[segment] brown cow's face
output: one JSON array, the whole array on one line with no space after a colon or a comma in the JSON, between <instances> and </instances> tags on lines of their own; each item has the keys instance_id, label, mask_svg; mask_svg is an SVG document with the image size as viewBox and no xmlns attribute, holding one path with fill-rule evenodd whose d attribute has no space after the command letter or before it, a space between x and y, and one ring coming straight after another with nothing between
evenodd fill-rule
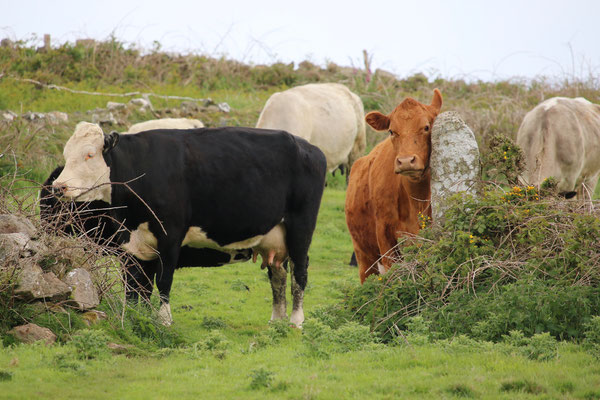
<instances>
[{"instance_id":1,"label":"brown cow's face","mask_svg":"<svg viewBox=\"0 0 600 400\"><path fill-rule=\"evenodd\" d=\"M366 120L369 125L378 131L389 130L390 138L395 151L394 165L393 166L395 173L404 175L413 180L421 180L429 166L429 159L431 148L431 132L434 121L441 108L442 102L442 96L438 89L434 89L433 101L429 106L410 98L405 99L388 117L378 112L372 112L366 115Z\"/></svg>"}]
</instances>

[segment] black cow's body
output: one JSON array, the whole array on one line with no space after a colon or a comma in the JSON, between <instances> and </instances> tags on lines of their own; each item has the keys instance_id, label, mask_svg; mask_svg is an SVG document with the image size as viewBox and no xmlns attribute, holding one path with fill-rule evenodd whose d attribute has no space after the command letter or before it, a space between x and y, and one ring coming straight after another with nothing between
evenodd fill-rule
<instances>
[{"instance_id":1,"label":"black cow's body","mask_svg":"<svg viewBox=\"0 0 600 400\"><path fill-rule=\"evenodd\" d=\"M302 139L282 131L276 132L250 128L205 128L184 131L170 130L156 130L130 135L111 134L106 136L103 157L110 170L111 194L111 218L123 224L128 230L119 234L118 243L127 243L131 238L129 234L145 224L157 241L156 249L160 255L156 260L140 262L144 270L132 277L145 291L150 292L155 279L162 301L168 304L174 269L182 258L181 243L191 228L199 228L207 238L223 247L265 234L282 222L286 232L285 242L293 270L292 288L295 306L298 293L300 303L307 280L308 250L316 223L317 215L324 186L326 167L325 157L319 149ZM269 276L280 274L270 266ZM275 308L276 288L272 280Z\"/></svg>"},{"instance_id":2,"label":"black cow's body","mask_svg":"<svg viewBox=\"0 0 600 400\"><path fill-rule=\"evenodd\" d=\"M111 204L99 200L88 202L64 202L57 198L51 187L52 183L60 174L64 167L60 166L54 170L43 184L40 193L40 218L51 227L67 234L84 235L92 239L99 244L110 247L118 246L116 239L120 226L110 215ZM249 260L252 255L250 249L240 250L234 254L226 253L210 248L194 248L187 246L182 246L179 259L176 268L189 267L218 267L234 262L241 262ZM127 268L136 268L134 265Z\"/></svg>"}]
</instances>

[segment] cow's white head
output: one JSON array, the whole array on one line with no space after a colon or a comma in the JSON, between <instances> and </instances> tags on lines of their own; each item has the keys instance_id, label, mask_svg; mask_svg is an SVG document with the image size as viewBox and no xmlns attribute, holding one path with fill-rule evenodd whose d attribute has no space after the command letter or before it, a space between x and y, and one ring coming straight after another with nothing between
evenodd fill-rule
<instances>
[{"instance_id":1,"label":"cow's white head","mask_svg":"<svg viewBox=\"0 0 600 400\"><path fill-rule=\"evenodd\" d=\"M102 154L113 148L118 140L118 133L113 133L105 136L99 125L81 121L76 127L73 135L66 143L63 153L65 161L65 166L62 172L53 183L53 187L58 188L64 197L80 201L102 200L110 203L111 199L110 170Z\"/></svg>"}]
</instances>

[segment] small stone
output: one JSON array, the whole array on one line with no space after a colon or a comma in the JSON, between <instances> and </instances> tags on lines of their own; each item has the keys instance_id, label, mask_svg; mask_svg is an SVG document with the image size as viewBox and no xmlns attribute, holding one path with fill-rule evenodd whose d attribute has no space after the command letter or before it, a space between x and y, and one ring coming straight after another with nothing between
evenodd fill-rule
<instances>
[{"instance_id":1,"label":"small stone","mask_svg":"<svg viewBox=\"0 0 600 400\"><path fill-rule=\"evenodd\" d=\"M107 102L106 108L110 111L120 110L125 108L126 106L126 104L117 102L109 102L111 101Z\"/></svg>"},{"instance_id":2,"label":"small stone","mask_svg":"<svg viewBox=\"0 0 600 400\"><path fill-rule=\"evenodd\" d=\"M137 98L129 101L129 104L131 104L141 108L141 109L145 109L147 108L152 109L152 105L150 101L148 99L142 98Z\"/></svg>"},{"instance_id":3,"label":"small stone","mask_svg":"<svg viewBox=\"0 0 600 400\"><path fill-rule=\"evenodd\" d=\"M117 354L122 354L127 353L129 349L133 348L133 346L131 345L125 345L109 342L111 343L107 343L107 345L108 349Z\"/></svg>"},{"instance_id":4,"label":"small stone","mask_svg":"<svg viewBox=\"0 0 600 400\"><path fill-rule=\"evenodd\" d=\"M67 285L57 278L55 274L51 272L45 274L37 264L31 262L25 264L19 274L19 284L15 290L15 296L27 300L41 300L58 301L66 299L71 294L71 288Z\"/></svg>"},{"instance_id":5,"label":"small stone","mask_svg":"<svg viewBox=\"0 0 600 400\"><path fill-rule=\"evenodd\" d=\"M431 175L431 197L432 217L434 221L442 220L447 207L446 199L455 193L462 192L475 193L475 183L480 177L480 155L477 142L472 131L455 111L441 113L436 119L431 134L432 146L430 159Z\"/></svg>"},{"instance_id":6,"label":"small stone","mask_svg":"<svg viewBox=\"0 0 600 400\"><path fill-rule=\"evenodd\" d=\"M92 115L92 123L96 123L104 127L105 126L113 126L118 124L118 123L112 112L107 112L109 113L96 113Z\"/></svg>"},{"instance_id":7,"label":"small stone","mask_svg":"<svg viewBox=\"0 0 600 400\"><path fill-rule=\"evenodd\" d=\"M14 336L18 340L22 342L27 344L31 344L40 341L44 341L47 345L51 345L56 341L57 337L50 329L41 327L33 323L29 323L29 324L18 326L9 331L8 333Z\"/></svg>"},{"instance_id":8,"label":"small stone","mask_svg":"<svg viewBox=\"0 0 600 400\"><path fill-rule=\"evenodd\" d=\"M17 114L9 110L8 110L0 112L0 115L2 118L3 119L10 122L16 119L18 116Z\"/></svg>"},{"instance_id":9,"label":"small stone","mask_svg":"<svg viewBox=\"0 0 600 400\"><path fill-rule=\"evenodd\" d=\"M68 273L64 279L64 282L72 288L71 296L68 300L67 304L77 308L80 310L87 310L95 307L99 305L99 297L96 289L93 284L91 276L88 271L82 268L76 268Z\"/></svg>"},{"instance_id":10,"label":"small stone","mask_svg":"<svg viewBox=\"0 0 600 400\"><path fill-rule=\"evenodd\" d=\"M30 121L36 121L41 120L45 118L45 114L44 113L40 113L34 112L29 111L22 115L23 118Z\"/></svg>"},{"instance_id":11,"label":"small stone","mask_svg":"<svg viewBox=\"0 0 600 400\"><path fill-rule=\"evenodd\" d=\"M47 119L50 124L55 125L59 124L60 123L68 122L69 118L67 113L62 112L58 111L54 111L47 113Z\"/></svg>"},{"instance_id":12,"label":"small stone","mask_svg":"<svg viewBox=\"0 0 600 400\"><path fill-rule=\"evenodd\" d=\"M86 325L90 326L102 320L106 320L108 315L104 312L96 310L90 310L82 314L83 319L86 324Z\"/></svg>"},{"instance_id":13,"label":"small stone","mask_svg":"<svg viewBox=\"0 0 600 400\"><path fill-rule=\"evenodd\" d=\"M231 107L226 102L221 102L223 103L219 103L217 106L221 112L228 113L231 111Z\"/></svg>"},{"instance_id":14,"label":"small stone","mask_svg":"<svg viewBox=\"0 0 600 400\"><path fill-rule=\"evenodd\" d=\"M188 114L193 114L199 112L200 108L198 104L198 103L191 101L185 101L181 102L180 107L182 111Z\"/></svg>"},{"instance_id":15,"label":"small stone","mask_svg":"<svg viewBox=\"0 0 600 400\"><path fill-rule=\"evenodd\" d=\"M32 240L28 234L20 232L18 233L14 233L0 234L0 254L18 254L22 257L28 257L34 254L40 253L46 250L46 247L42 243Z\"/></svg>"},{"instance_id":16,"label":"small stone","mask_svg":"<svg viewBox=\"0 0 600 400\"><path fill-rule=\"evenodd\" d=\"M32 223L27 218L19 217L14 215L6 214L2 214L0 217L0 234L13 233L24 233L31 237L36 236L36 229Z\"/></svg>"}]
</instances>

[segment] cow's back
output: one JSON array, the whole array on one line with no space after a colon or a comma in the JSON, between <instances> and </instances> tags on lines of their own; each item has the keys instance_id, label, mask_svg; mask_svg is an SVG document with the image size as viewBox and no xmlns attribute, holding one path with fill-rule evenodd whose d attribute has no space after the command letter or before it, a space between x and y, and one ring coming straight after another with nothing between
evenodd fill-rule
<instances>
[{"instance_id":1,"label":"cow's back","mask_svg":"<svg viewBox=\"0 0 600 400\"><path fill-rule=\"evenodd\" d=\"M305 139L322 150L326 157L329 171L334 170L338 165L351 163L363 153L366 146L365 125L363 117L364 112L361 99L343 85L332 83L325 84L310 84L293 88L273 95L267 102L257 122L257 127L271 129L282 129Z\"/></svg>"},{"instance_id":2,"label":"cow's back","mask_svg":"<svg viewBox=\"0 0 600 400\"><path fill-rule=\"evenodd\" d=\"M162 220L174 221L176 225L200 226L220 244L244 239L259 234L264 234L280 222L289 206L286 201L291 198L297 199L303 191L322 190L325 170L325 161L322 153L308 142L284 132L275 132L249 128L212 128L184 131L157 130L133 135L122 135L118 146L113 150L111 173L111 182L130 182L127 187L116 185L114 189L117 204L137 204L137 207L129 207L128 223L135 226L148 220L150 208ZM144 199L145 205L137 200L137 196ZM245 207L239 207L241 198ZM173 203L181 206L173 208Z\"/></svg>"},{"instance_id":3,"label":"cow's back","mask_svg":"<svg viewBox=\"0 0 600 400\"><path fill-rule=\"evenodd\" d=\"M588 180L593 181L600 170L600 111L599 107L582 98L573 99L557 97L545 101L526 114L517 134L517 144L524 150L526 166L524 174L525 181L530 184L538 185L545 179L549 177L556 177L559 191L567 193L579 190L579 186L583 183L589 184Z\"/></svg>"}]
</instances>

